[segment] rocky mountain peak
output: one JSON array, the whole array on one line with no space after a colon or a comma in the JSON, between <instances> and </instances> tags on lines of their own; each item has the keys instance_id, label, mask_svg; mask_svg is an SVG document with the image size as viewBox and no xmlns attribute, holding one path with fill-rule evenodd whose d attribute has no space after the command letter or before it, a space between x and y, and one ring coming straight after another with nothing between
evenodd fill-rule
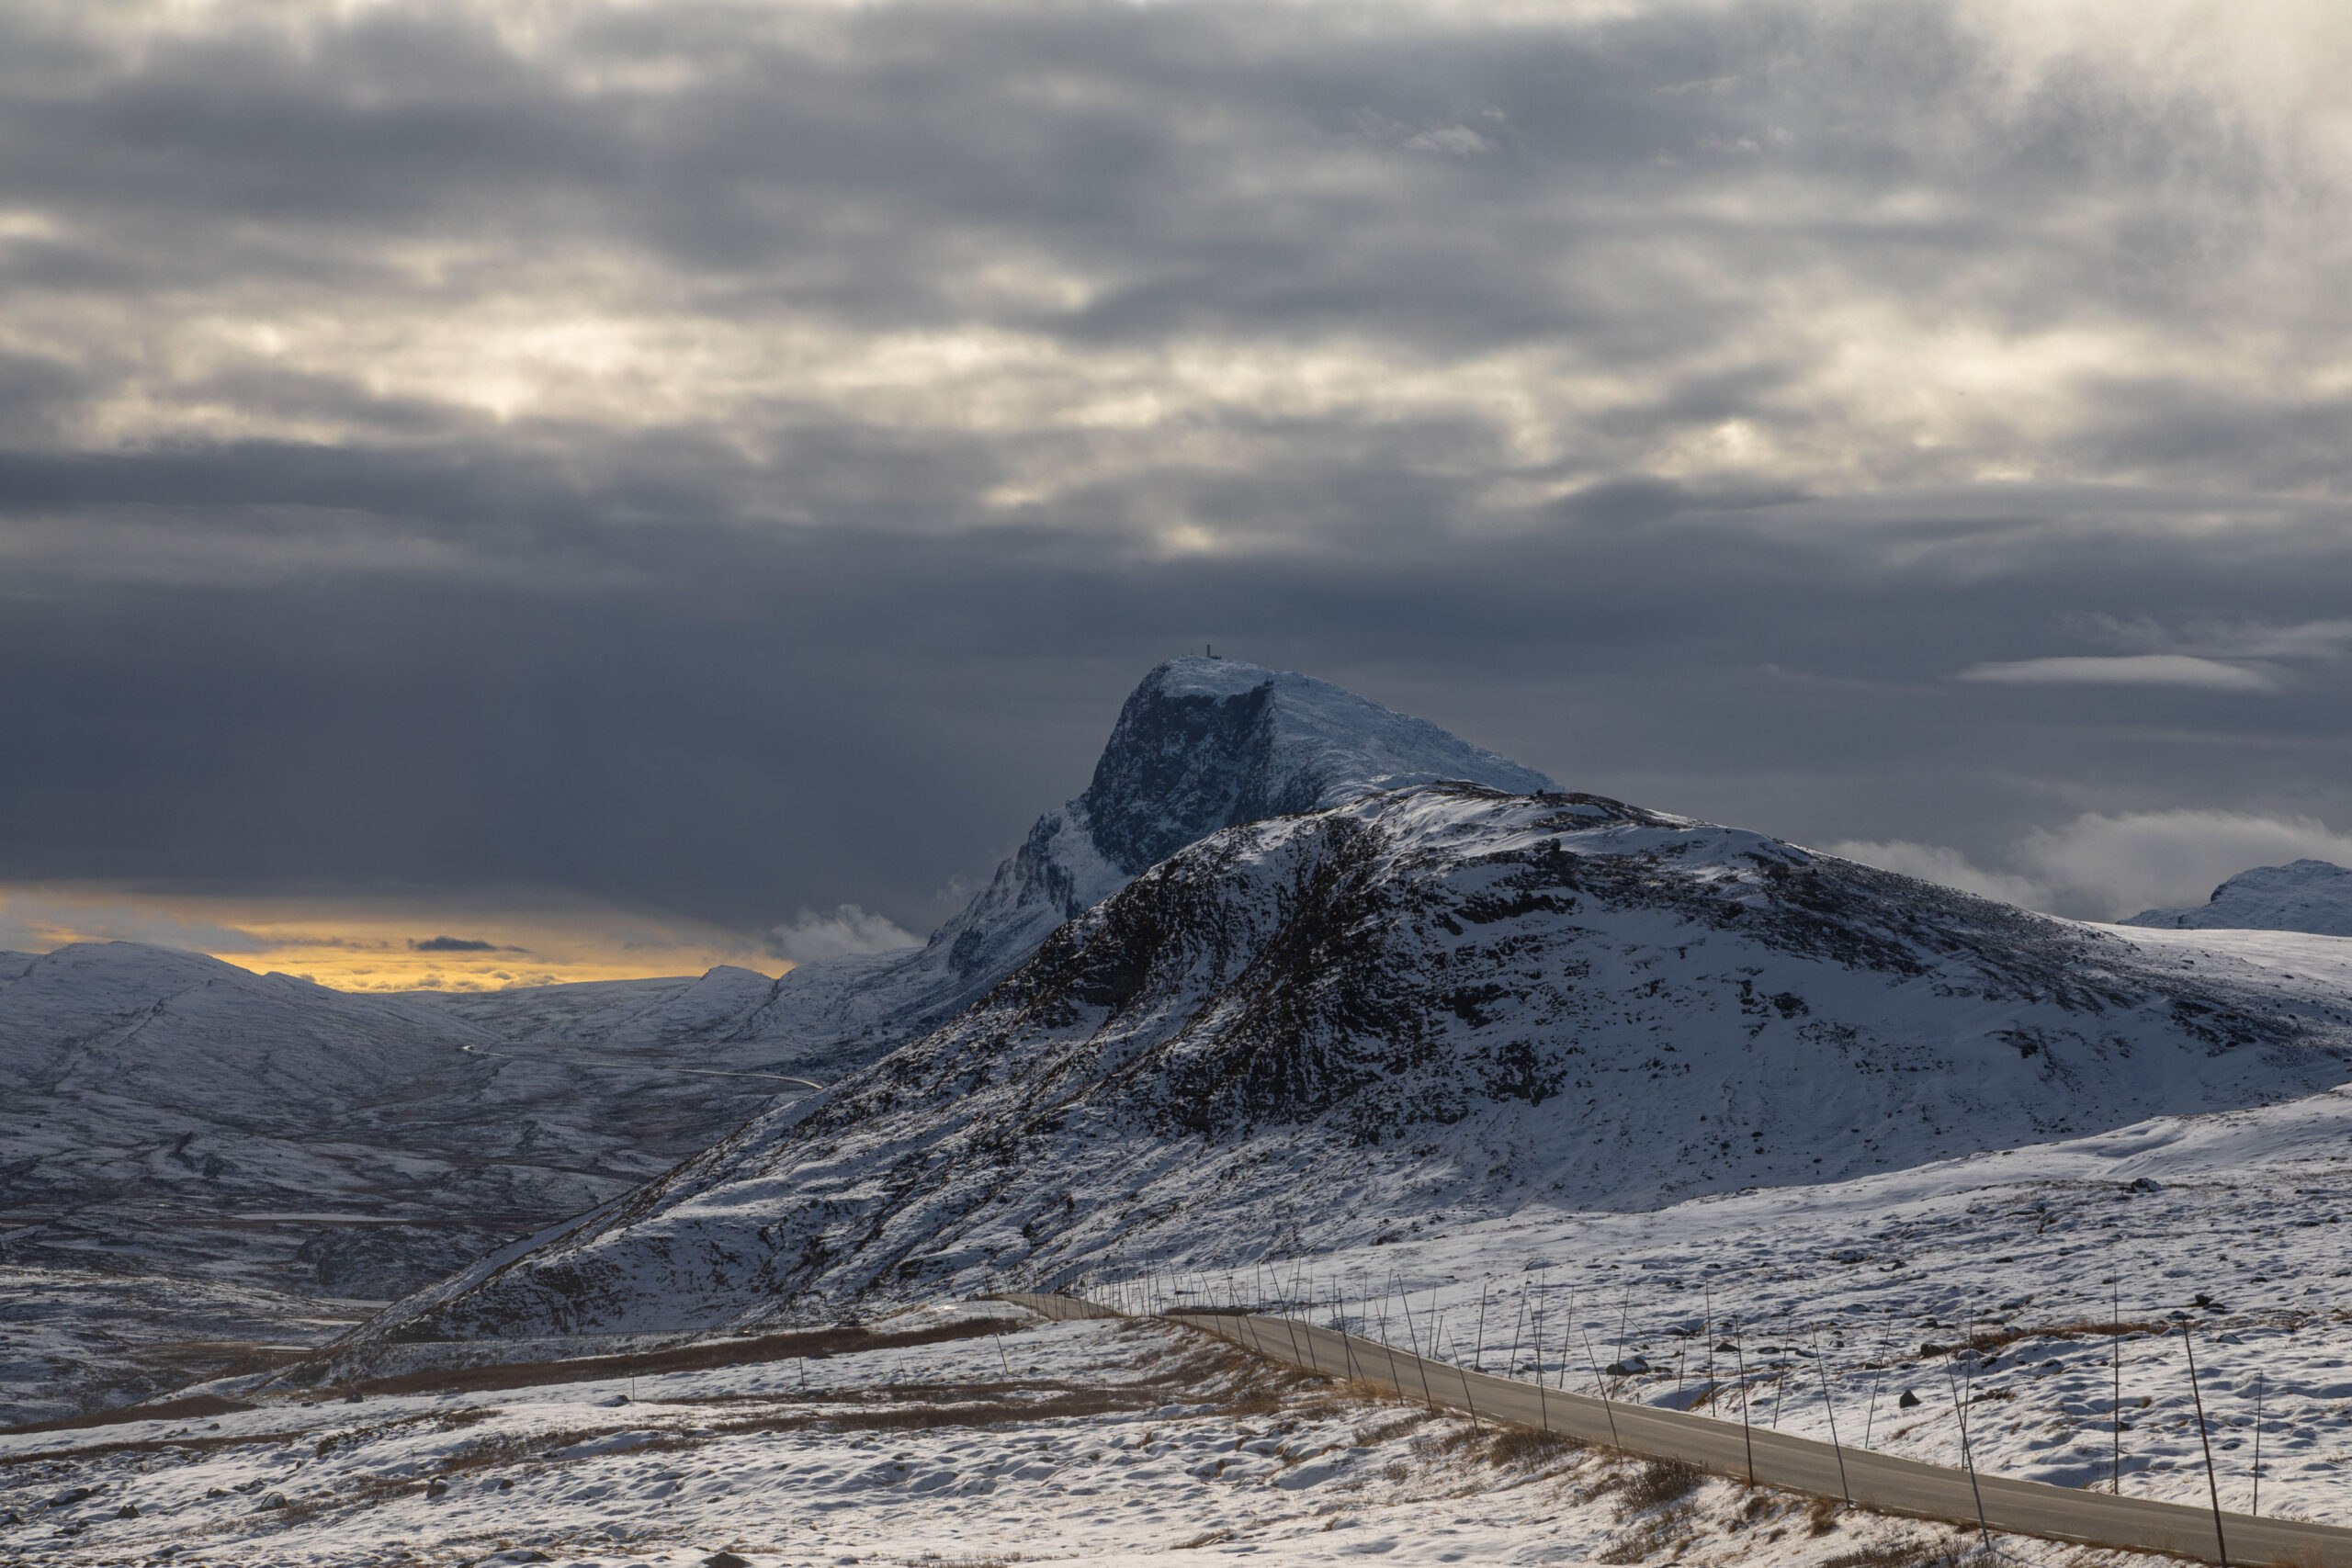
<instances>
[{"instance_id":1,"label":"rocky mountain peak","mask_svg":"<svg viewBox=\"0 0 2352 1568\"><path fill-rule=\"evenodd\" d=\"M1477 783L1513 794L1555 793L1559 786L1542 773L1466 742L1426 721L1398 714L1328 682L1231 660L1184 656L1152 669L1126 700L1087 791L1078 798L1096 850L1125 876L1133 876L1218 829L1335 806L1378 790L1450 780Z\"/></svg>"}]
</instances>

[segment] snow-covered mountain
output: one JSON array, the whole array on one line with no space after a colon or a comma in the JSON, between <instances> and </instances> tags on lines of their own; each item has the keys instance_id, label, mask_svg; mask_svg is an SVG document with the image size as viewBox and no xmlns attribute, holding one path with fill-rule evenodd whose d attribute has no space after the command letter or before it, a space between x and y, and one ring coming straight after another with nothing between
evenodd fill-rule
<instances>
[{"instance_id":1,"label":"snow-covered mountain","mask_svg":"<svg viewBox=\"0 0 2352 1568\"><path fill-rule=\"evenodd\" d=\"M1751 1185L1823 1180L2117 1127L2157 1114L2258 1104L2315 1092L2352 1076L2352 1004L2344 953L2268 968L2171 933L2142 944L2117 931L2040 916L1759 836L1598 799L1444 784L1408 786L1211 834L1161 862L1055 934L1028 964L950 1024L819 1095L766 1116L653 1184L397 1305L363 1331L368 1340L746 1325L835 1309L842 1298L967 1289L994 1278L1047 1281L1105 1258L1182 1253L1196 1265L1402 1237L1407 1216L1503 1214L1525 1204L1635 1209Z\"/></svg>"},{"instance_id":2,"label":"snow-covered mountain","mask_svg":"<svg viewBox=\"0 0 2352 1568\"><path fill-rule=\"evenodd\" d=\"M944 1023L1028 959L1051 932L1176 850L1220 829L1288 813L1323 808L1402 785L1454 779L1519 793L1556 789L1544 774L1321 680L1230 660L1184 656L1156 666L1126 699L1085 793L1041 816L983 890L920 947L807 963L773 983L741 971L716 971L689 991L675 982L623 982L417 999L438 1002L514 1042L592 1039L607 1045L692 1046L733 1064L830 1079Z\"/></svg>"},{"instance_id":3,"label":"snow-covered mountain","mask_svg":"<svg viewBox=\"0 0 2352 1568\"><path fill-rule=\"evenodd\" d=\"M2214 890L2206 905L2184 908L2145 910L2120 923L2132 926L2185 929L2247 929L2296 931L2352 937L2352 870L2325 861L2305 858L2281 865L2252 868L2228 879Z\"/></svg>"},{"instance_id":4,"label":"snow-covered mountain","mask_svg":"<svg viewBox=\"0 0 2352 1568\"><path fill-rule=\"evenodd\" d=\"M831 1079L944 1021L1025 961L1056 929L1175 848L1228 824L1354 799L1400 783L1459 777L1511 788L1550 788L1543 776L1322 682L1232 661L1184 658L1154 669L1128 699L1088 791L1044 817L972 904L922 947L808 964L778 980L730 966L701 976L477 993L357 997L172 950L111 942L0 957L0 1205L11 1224L0 1261L28 1271L14 1337L0 1341L0 1419L127 1398L171 1374L118 1352L145 1331L160 1341L229 1340L232 1322L259 1324L347 1310L320 1297L380 1300L436 1279L501 1244L616 1198L801 1089L776 1074Z\"/></svg>"}]
</instances>

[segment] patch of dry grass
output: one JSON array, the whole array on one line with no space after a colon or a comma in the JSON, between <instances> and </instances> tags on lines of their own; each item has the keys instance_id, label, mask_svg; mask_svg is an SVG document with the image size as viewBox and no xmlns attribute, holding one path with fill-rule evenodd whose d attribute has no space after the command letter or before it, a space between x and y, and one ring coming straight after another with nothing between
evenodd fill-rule
<instances>
[{"instance_id":1,"label":"patch of dry grass","mask_svg":"<svg viewBox=\"0 0 2352 1568\"><path fill-rule=\"evenodd\" d=\"M1624 1483L1618 1513L1621 1519L1681 1500L1705 1482L1707 1474L1701 1467L1678 1460L1663 1459L1644 1461Z\"/></svg>"},{"instance_id":2,"label":"patch of dry grass","mask_svg":"<svg viewBox=\"0 0 2352 1568\"><path fill-rule=\"evenodd\" d=\"M1913 1537L1901 1537L1826 1559L1819 1568L1919 1568L1931 1562L1942 1563L1954 1556L1947 1548L1934 1541Z\"/></svg>"}]
</instances>

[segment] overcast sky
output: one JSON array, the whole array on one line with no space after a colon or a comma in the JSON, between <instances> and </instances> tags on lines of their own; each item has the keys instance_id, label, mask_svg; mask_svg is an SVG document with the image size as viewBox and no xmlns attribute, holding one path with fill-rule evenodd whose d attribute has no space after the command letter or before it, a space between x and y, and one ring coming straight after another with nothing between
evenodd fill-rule
<instances>
[{"instance_id":1,"label":"overcast sky","mask_svg":"<svg viewBox=\"0 0 2352 1568\"><path fill-rule=\"evenodd\" d=\"M2297 853L2352 857L2352 12L2334 4L1289 5L221 4L21 0L0 14L0 869L25 944L38 898L395 904L500 914L569 903L682 921L789 955L930 930L1042 809L1080 790L1123 695L1155 660L1198 645L1335 680L1592 790L1849 850L2082 916L2200 898L2223 874Z\"/></svg>"}]
</instances>

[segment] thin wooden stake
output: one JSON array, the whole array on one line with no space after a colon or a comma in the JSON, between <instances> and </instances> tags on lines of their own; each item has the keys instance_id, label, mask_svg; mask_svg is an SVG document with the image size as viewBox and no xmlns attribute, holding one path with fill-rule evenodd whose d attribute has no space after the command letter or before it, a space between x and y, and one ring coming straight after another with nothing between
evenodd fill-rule
<instances>
[{"instance_id":1,"label":"thin wooden stake","mask_svg":"<svg viewBox=\"0 0 2352 1568\"><path fill-rule=\"evenodd\" d=\"M2261 1443L2263 1429L2263 1406L2264 1373L2257 1369L2256 1399L2256 1410L2255 1428L2253 1500L2249 1510L2253 1517L2259 1517L2259 1488L2261 1474Z\"/></svg>"},{"instance_id":2,"label":"thin wooden stake","mask_svg":"<svg viewBox=\"0 0 2352 1568\"><path fill-rule=\"evenodd\" d=\"M2120 1379L2121 1336L2120 1315L2120 1272L2109 1280L2113 1290L2111 1297L2112 1415L2112 1472L2111 1493L2120 1497L2120 1433L2122 1428Z\"/></svg>"},{"instance_id":3,"label":"thin wooden stake","mask_svg":"<svg viewBox=\"0 0 2352 1568\"><path fill-rule=\"evenodd\" d=\"M1613 1415L1613 1405L1592 1350L1589 1334L1584 1334L1579 1329L1588 1355L1588 1359L1596 1380L1596 1387L1602 1398L1611 1432L1612 1445L1622 1453L1622 1443L1619 1438Z\"/></svg>"},{"instance_id":4,"label":"thin wooden stake","mask_svg":"<svg viewBox=\"0 0 2352 1568\"><path fill-rule=\"evenodd\" d=\"M2218 1486L2193 1357L2193 1344L2189 1323L2183 1320L2182 1330L2201 1442L2208 1469L2209 1489L2216 1528L2217 1550L2222 1568L2229 1568L2218 1495Z\"/></svg>"},{"instance_id":5,"label":"thin wooden stake","mask_svg":"<svg viewBox=\"0 0 2352 1568\"><path fill-rule=\"evenodd\" d=\"M1474 1370L1483 1373L1483 1339L1484 1323L1491 1290L1491 1278L1482 1283L1482 1292L1474 1339Z\"/></svg>"},{"instance_id":6,"label":"thin wooden stake","mask_svg":"<svg viewBox=\"0 0 2352 1568\"><path fill-rule=\"evenodd\" d=\"M1750 1414L1750 1391L1744 1361L1744 1325L1735 1318L1735 1350L1740 1380L1743 1434L1748 1474L1748 1483L1752 1486L1756 1483Z\"/></svg>"},{"instance_id":7,"label":"thin wooden stake","mask_svg":"<svg viewBox=\"0 0 2352 1568\"><path fill-rule=\"evenodd\" d=\"M1963 1460L1968 1471L1980 1524L1980 1534L1985 1551L1990 1553L1992 1550L1971 1446L1966 1410L1966 1398L1948 1361L1947 1371L1955 1402L1955 1413L1961 1434ZM1956 1349L1952 1354L1956 1359L1958 1353ZM1969 1333L1973 1339L1973 1326Z\"/></svg>"},{"instance_id":8,"label":"thin wooden stake","mask_svg":"<svg viewBox=\"0 0 2352 1568\"><path fill-rule=\"evenodd\" d=\"M1821 1379L1833 1450L1838 1461L1844 1500L1849 1506L1852 1501L1841 1448L1838 1443L1834 1410L1826 1371L1826 1359L1822 1356L1817 1335L1812 1336L1817 1370Z\"/></svg>"}]
</instances>

